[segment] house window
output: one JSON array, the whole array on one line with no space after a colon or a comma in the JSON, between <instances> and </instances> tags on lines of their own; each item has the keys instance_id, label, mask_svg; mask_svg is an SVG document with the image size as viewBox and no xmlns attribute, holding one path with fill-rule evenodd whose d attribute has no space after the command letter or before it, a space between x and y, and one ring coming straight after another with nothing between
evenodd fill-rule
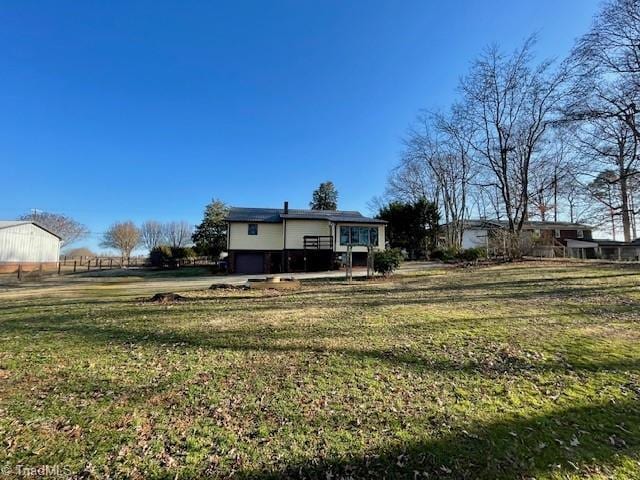
<instances>
[{"instance_id":1,"label":"house window","mask_svg":"<svg viewBox=\"0 0 640 480\"><path fill-rule=\"evenodd\" d=\"M378 245L378 229L375 227L340 226L340 245L344 246L348 245L357 246Z\"/></svg>"},{"instance_id":2,"label":"house window","mask_svg":"<svg viewBox=\"0 0 640 480\"><path fill-rule=\"evenodd\" d=\"M556 238L560 238L561 236L561 234L560 229L555 229L554 233L555 237Z\"/></svg>"},{"instance_id":3,"label":"house window","mask_svg":"<svg viewBox=\"0 0 640 480\"><path fill-rule=\"evenodd\" d=\"M378 244L378 228L376 227L372 227L374 228L370 228L370 245L377 246Z\"/></svg>"},{"instance_id":4,"label":"house window","mask_svg":"<svg viewBox=\"0 0 640 480\"><path fill-rule=\"evenodd\" d=\"M258 235L258 224L254 223L250 223L249 225L248 223L248 235Z\"/></svg>"},{"instance_id":5,"label":"house window","mask_svg":"<svg viewBox=\"0 0 640 480\"><path fill-rule=\"evenodd\" d=\"M577 238L581 239L584 238L584 234L583 230L577 230Z\"/></svg>"},{"instance_id":6,"label":"house window","mask_svg":"<svg viewBox=\"0 0 640 480\"><path fill-rule=\"evenodd\" d=\"M346 226L341 226L340 229L340 245L348 245L350 242L350 228Z\"/></svg>"},{"instance_id":7,"label":"house window","mask_svg":"<svg viewBox=\"0 0 640 480\"><path fill-rule=\"evenodd\" d=\"M358 240L353 242L354 244L361 245L369 245L369 228L363 227L352 227L352 239L357 238ZM356 235L354 238L354 232L357 232Z\"/></svg>"}]
</instances>

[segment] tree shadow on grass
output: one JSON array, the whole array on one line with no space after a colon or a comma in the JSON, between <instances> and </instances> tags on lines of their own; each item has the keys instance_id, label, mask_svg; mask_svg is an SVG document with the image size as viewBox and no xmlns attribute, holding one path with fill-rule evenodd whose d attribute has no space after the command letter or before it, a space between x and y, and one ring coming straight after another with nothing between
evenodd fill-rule
<instances>
[{"instance_id":1,"label":"tree shadow on grass","mask_svg":"<svg viewBox=\"0 0 640 480\"><path fill-rule=\"evenodd\" d=\"M353 307L369 306L370 307L400 305L425 305L452 304L464 302L484 302L500 300L511 301L524 301L537 299L565 301L577 296L583 298L587 298L591 295L601 295L606 293L619 296L635 291L637 287L631 286L602 286L588 287L570 286L551 289L526 289L516 288L494 291L488 289L481 293L482 287L477 288L478 293L474 293L474 289L461 289L453 287L437 291L426 288L409 288L386 291L387 296L366 294L360 297L343 292L341 296L327 298L328 302L339 303Z\"/></svg>"},{"instance_id":2,"label":"tree shadow on grass","mask_svg":"<svg viewBox=\"0 0 640 480\"><path fill-rule=\"evenodd\" d=\"M532 418L515 418L470 428L437 438L407 443L370 452L363 456L324 458L298 462L264 471L252 470L241 472L238 477L267 479L290 478L324 479L331 478L407 478L511 479L518 478L529 478L550 473L583 476L588 472L609 475L623 460L631 458L637 463L640 450L640 405L637 398L626 401L575 407L543 414ZM636 472L640 466L635 462Z\"/></svg>"},{"instance_id":3,"label":"tree shadow on grass","mask_svg":"<svg viewBox=\"0 0 640 480\"><path fill-rule=\"evenodd\" d=\"M98 346L127 345L137 344L163 348L168 345L184 348L200 348L214 351L278 353L303 353L315 355L338 355L364 362L375 362L414 369L423 372L460 372L491 377L504 374L518 375L527 372L612 371L627 371L640 369L640 359L634 357L588 361L575 360L570 363L554 359L539 360L497 352L489 358L477 360L462 356L458 358L450 352L446 355L441 352L425 349L426 354L398 347L362 348L324 345L323 338L352 337L358 334L359 327L348 328L340 327L324 328L315 333L317 340L310 339L308 332L291 332L285 328L275 329L265 326L258 328L254 325L232 329L188 330L133 328L109 324L79 323L77 319L59 323L47 316L32 318L27 321L9 321L0 323L0 334L19 335L41 333L54 335L63 334L65 341L79 341L92 343Z\"/></svg>"}]
</instances>

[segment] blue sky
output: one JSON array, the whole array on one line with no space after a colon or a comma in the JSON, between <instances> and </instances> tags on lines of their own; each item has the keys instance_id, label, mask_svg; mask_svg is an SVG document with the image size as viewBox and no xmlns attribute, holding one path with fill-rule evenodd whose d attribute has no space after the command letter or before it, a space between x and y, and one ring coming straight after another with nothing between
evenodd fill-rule
<instances>
[{"instance_id":1,"label":"blue sky","mask_svg":"<svg viewBox=\"0 0 640 480\"><path fill-rule=\"evenodd\" d=\"M3 179L0 191L0 219L11 219L32 208L69 214L88 225L93 235L84 243L96 247L100 234L113 221L131 219L139 223L147 219L200 221L204 206L214 196L236 206L278 206L287 199L293 207L306 208L314 188L328 178L338 186L340 208L366 211L366 201L383 191L387 174L397 161L404 133L420 108L446 108L455 97L457 81L484 46L495 41L510 51L532 32L539 33L539 57L564 57L577 37L586 30L599 4L597 0L385 1L140 2L53 1L0 1L0 162Z\"/></svg>"}]
</instances>

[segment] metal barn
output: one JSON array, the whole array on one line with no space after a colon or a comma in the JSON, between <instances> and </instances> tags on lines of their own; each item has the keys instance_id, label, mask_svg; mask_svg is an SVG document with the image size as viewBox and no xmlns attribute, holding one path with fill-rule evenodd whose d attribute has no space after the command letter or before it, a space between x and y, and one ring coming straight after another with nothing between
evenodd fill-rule
<instances>
[{"instance_id":1,"label":"metal barn","mask_svg":"<svg viewBox=\"0 0 640 480\"><path fill-rule=\"evenodd\" d=\"M0 221L0 272L14 272L20 267L27 272L38 269L53 269L57 267L60 252L61 240L58 236L33 222L27 221Z\"/></svg>"}]
</instances>

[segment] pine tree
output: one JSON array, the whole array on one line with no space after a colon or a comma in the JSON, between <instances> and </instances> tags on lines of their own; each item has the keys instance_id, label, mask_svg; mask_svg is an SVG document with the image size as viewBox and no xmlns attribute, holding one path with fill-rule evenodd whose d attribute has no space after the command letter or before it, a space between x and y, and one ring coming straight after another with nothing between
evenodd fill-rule
<instances>
[{"instance_id":1,"label":"pine tree","mask_svg":"<svg viewBox=\"0 0 640 480\"><path fill-rule=\"evenodd\" d=\"M318 188L313 193L312 201L310 203L310 208L316 210L337 210L338 193L334 185L331 181L327 181L320 184Z\"/></svg>"},{"instance_id":2,"label":"pine tree","mask_svg":"<svg viewBox=\"0 0 640 480\"><path fill-rule=\"evenodd\" d=\"M211 203L206 206L203 220L201 224L197 225L195 231L191 237L196 246L197 251L201 254L217 257L222 252L226 249L227 223L224 221L228 211L226 204L218 199L214 199Z\"/></svg>"}]
</instances>

